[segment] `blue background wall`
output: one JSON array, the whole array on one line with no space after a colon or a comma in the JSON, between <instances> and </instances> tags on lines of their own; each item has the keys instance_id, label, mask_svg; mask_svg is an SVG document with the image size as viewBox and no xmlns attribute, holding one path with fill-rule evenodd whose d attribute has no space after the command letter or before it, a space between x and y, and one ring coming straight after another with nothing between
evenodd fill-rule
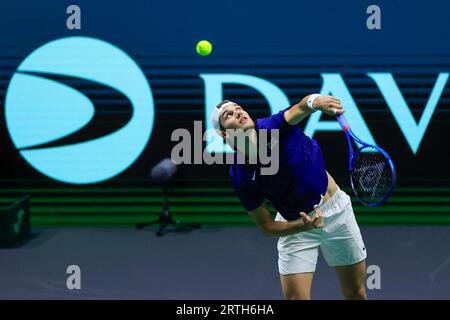
<instances>
[{"instance_id":1,"label":"blue background wall","mask_svg":"<svg viewBox=\"0 0 450 320\"><path fill-rule=\"evenodd\" d=\"M418 151L415 155L409 147L375 83L366 74L370 72L387 72L392 73L414 116L418 122L439 73L450 71L449 11L450 3L443 1L350 1L340 2L328 1L100 1L47 1L19 2L3 1L0 5L0 104L3 111L6 90L13 72L30 52L49 41L68 36L86 36L98 38L114 44L129 54L143 70L151 86L155 103L155 124L150 142L135 164L114 179L116 181L145 178L150 167L169 153L175 143L170 142L170 134L176 128L182 127L192 130L194 120L204 120L204 85L199 73L240 73L260 77L280 87L292 104L307 94L319 91L322 85L321 73L338 73L342 76L376 141L391 153L398 168L400 183L411 184L448 184L450 177L447 165L450 159L445 151L448 147L448 136L450 87L447 83ZM48 179L31 167L20 157L12 144L6 129L2 110L0 127L1 167L1 178L6 181L21 179ZM329 171L339 179L346 178L346 143L341 134L321 132L314 136L322 145ZM225 86L224 97L235 100L248 108L254 117L264 116L270 113L265 99L253 89L241 86ZM227 166L184 166L180 172L180 178L227 179ZM74 3L81 7L82 29L69 31L66 27L66 7ZM366 29L366 7L374 3L381 7L382 30L371 30ZM213 55L201 58L194 51L196 41L208 38L214 45Z\"/></svg>"}]
</instances>

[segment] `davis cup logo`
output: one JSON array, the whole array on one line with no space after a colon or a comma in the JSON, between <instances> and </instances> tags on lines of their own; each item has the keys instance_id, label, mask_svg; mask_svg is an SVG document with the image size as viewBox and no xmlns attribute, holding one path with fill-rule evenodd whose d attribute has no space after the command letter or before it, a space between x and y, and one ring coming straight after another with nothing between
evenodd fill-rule
<instances>
[{"instance_id":1,"label":"davis cup logo","mask_svg":"<svg viewBox=\"0 0 450 320\"><path fill-rule=\"evenodd\" d=\"M128 55L118 48L106 42L97 39L85 37L69 37L50 42L33 51L20 65L11 80L6 94L5 105L6 124L13 143L25 160L38 171L55 180L73 184L84 184L100 182L111 178L122 172L135 162L146 146L152 132L154 119L154 103L149 84L140 68Z\"/></svg>"}]
</instances>

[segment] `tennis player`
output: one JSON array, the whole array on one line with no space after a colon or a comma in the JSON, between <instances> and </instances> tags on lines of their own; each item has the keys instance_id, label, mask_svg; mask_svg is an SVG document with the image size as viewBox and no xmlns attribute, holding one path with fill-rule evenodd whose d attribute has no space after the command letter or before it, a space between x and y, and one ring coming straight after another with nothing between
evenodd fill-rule
<instances>
[{"instance_id":1,"label":"tennis player","mask_svg":"<svg viewBox=\"0 0 450 320\"><path fill-rule=\"evenodd\" d=\"M278 236L278 265L284 299L310 299L311 286L320 248L328 265L335 268L345 299L367 299L365 287L366 264L366 249L354 215L350 198L345 192L341 190L326 169L321 151L318 143L304 134L298 124L313 112L319 110L329 115L341 114L345 112L339 100L335 97L313 94L305 97L299 102L271 116L253 121L249 114L238 104L225 100L218 104L212 114L213 125L218 134L231 146L236 150L235 161L239 152L247 161L241 164L234 161L230 168L230 175L235 191L243 206L257 226L267 235ZM278 130L279 166L277 173L270 175L261 174L261 161L253 165L248 152L253 148L236 146L234 132L245 132L250 138L250 145L257 145L258 135L260 129ZM264 200L269 200L274 208L278 211L274 220ZM273 146L274 140L267 147Z\"/></svg>"}]
</instances>

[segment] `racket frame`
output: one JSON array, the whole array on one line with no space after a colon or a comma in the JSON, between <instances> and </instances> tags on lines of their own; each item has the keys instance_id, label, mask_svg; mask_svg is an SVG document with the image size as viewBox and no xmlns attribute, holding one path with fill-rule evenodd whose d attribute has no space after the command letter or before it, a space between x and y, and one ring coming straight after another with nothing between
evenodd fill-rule
<instances>
[{"instance_id":1,"label":"racket frame","mask_svg":"<svg viewBox=\"0 0 450 320\"><path fill-rule=\"evenodd\" d=\"M369 144L363 141L356 136L351 129L343 115L338 115L336 117L344 132L346 136L348 142L349 152L349 165L350 179L351 187L355 194L358 201L367 206L376 206L386 201L392 194L397 177L395 167L393 161L385 150L377 146ZM373 203L368 203L360 199L355 189L352 177L353 164L353 160L361 151L364 147L370 147L375 149L381 153L388 161L392 174L392 182L389 190L384 196L384 197L377 202ZM357 148L355 152L353 150L352 139L358 143L362 145Z\"/></svg>"}]
</instances>

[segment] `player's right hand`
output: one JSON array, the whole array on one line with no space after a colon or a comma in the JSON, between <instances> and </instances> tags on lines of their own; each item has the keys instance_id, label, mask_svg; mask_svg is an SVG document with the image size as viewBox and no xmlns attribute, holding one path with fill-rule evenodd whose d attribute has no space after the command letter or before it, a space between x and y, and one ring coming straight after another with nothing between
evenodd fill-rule
<instances>
[{"instance_id":1,"label":"player's right hand","mask_svg":"<svg viewBox=\"0 0 450 320\"><path fill-rule=\"evenodd\" d=\"M344 113L345 111L339 99L335 97L328 95L324 96L318 96L314 101L313 107L329 115L339 115Z\"/></svg>"}]
</instances>

